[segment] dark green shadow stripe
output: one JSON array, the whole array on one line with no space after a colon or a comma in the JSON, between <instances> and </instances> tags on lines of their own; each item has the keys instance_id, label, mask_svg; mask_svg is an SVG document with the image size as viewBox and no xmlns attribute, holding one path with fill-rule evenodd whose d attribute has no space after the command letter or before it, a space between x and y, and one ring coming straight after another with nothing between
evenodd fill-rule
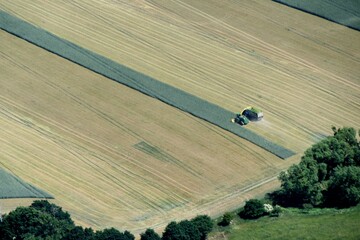
<instances>
[{"instance_id":1,"label":"dark green shadow stripe","mask_svg":"<svg viewBox=\"0 0 360 240\"><path fill-rule=\"evenodd\" d=\"M26 22L3 11L0 11L0 28L7 32L19 37L44 49L71 61L99 74L118 82L179 109L218 126L239 136L253 143L283 159L287 158L295 154L294 152L276 144L266 139L247 129L228 121L233 117L234 113L188 93L133 70L111 60L58 37L40 28L38 28Z\"/></svg>"},{"instance_id":2,"label":"dark green shadow stripe","mask_svg":"<svg viewBox=\"0 0 360 240\"><path fill-rule=\"evenodd\" d=\"M0 199L15 198L52 198L54 197L44 191L33 186L25 182L21 179L14 175L0 168Z\"/></svg>"},{"instance_id":3,"label":"dark green shadow stripe","mask_svg":"<svg viewBox=\"0 0 360 240\"><path fill-rule=\"evenodd\" d=\"M302 1L296 0L273 0L273 1L296 9L328 20L348 27L352 29L360 31L360 1L358 0L303 0Z\"/></svg>"}]
</instances>

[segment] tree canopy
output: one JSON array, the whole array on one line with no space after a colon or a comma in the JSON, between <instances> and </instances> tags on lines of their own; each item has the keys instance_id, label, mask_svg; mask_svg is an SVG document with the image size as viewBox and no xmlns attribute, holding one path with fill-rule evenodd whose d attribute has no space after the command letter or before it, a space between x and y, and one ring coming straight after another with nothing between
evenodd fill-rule
<instances>
[{"instance_id":1,"label":"tree canopy","mask_svg":"<svg viewBox=\"0 0 360 240\"><path fill-rule=\"evenodd\" d=\"M333 136L330 136L315 144L305 152L299 164L291 166L287 171L281 173L279 177L281 184L280 190L270 194L274 201L279 204L285 206L301 207L305 204L309 204L321 207L325 206L334 207L349 207L358 204L360 200L360 185L359 181L360 153L360 144L356 137L356 131L352 128L333 128Z\"/></svg>"},{"instance_id":2,"label":"tree canopy","mask_svg":"<svg viewBox=\"0 0 360 240\"><path fill-rule=\"evenodd\" d=\"M19 207L12 211L8 215L4 215L0 224L0 239L5 240L20 239L29 240L33 239L40 240L46 239L57 240L133 240L136 238L129 231L122 232L112 228L94 232L91 228L84 228L80 226L76 226L71 218L69 213L63 211L62 208L45 200L37 201L39 200L33 202L31 206L27 207Z\"/></svg>"},{"instance_id":3,"label":"tree canopy","mask_svg":"<svg viewBox=\"0 0 360 240\"><path fill-rule=\"evenodd\" d=\"M161 237L152 229L147 229L144 233L140 234L141 240L161 240Z\"/></svg>"},{"instance_id":4,"label":"tree canopy","mask_svg":"<svg viewBox=\"0 0 360 240\"><path fill-rule=\"evenodd\" d=\"M257 199L250 199L248 202L247 200L243 209L239 214L240 217L246 219L255 219L265 215L267 213L264 207L264 206L263 202Z\"/></svg>"},{"instance_id":5,"label":"tree canopy","mask_svg":"<svg viewBox=\"0 0 360 240\"><path fill-rule=\"evenodd\" d=\"M190 220L184 220L178 223L174 222L174 221L168 224L163 233L162 240L205 240L209 232L211 232L213 225L212 221L210 217L206 215L200 215Z\"/></svg>"},{"instance_id":6,"label":"tree canopy","mask_svg":"<svg viewBox=\"0 0 360 240\"><path fill-rule=\"evenodd\" d=\"M45 200L36 200L28 207L19 207L12 211L8 214L3 216L0 222L0 240L22 239L31 240L80 240L134 240L135 236L128 231L121 232L114 228L109 228L102 230L95 231L90 228L85 228L75 225L69 213L62 210L62 208ZM152 229L147 229L144 233L140 234L141 240L205 240L208 234L212 230L213 224L211 218L206 215L201 215L189 220L183 220L178 223L174 222L169 223L161 237Z\"/></svg>"},{"instance_id":7,"label":"tree canopy","mask_svg":"<svg viewBox=\"0 0 360 240\"><path fill-rule=\"evenodd\" d=\"M68 224L64 225L60 221L49 214L41 211L34 208L28 207L18 207L18 208L8 214L9 215L4 216L3 220L0 226L0 239L35 239L48 239L50 238L55 240L60 239L65 235L68 229Z\"/></svg>"}]
</instances>

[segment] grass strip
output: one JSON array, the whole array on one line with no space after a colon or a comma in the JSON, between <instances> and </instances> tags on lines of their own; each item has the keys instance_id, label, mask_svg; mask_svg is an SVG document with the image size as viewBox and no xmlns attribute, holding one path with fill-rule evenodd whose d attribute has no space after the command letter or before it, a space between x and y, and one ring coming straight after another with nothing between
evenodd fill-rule
<instances>
[{"instance_id":1,"label":"grass strip","mask_svg":"<svg viewBox=\"0 0 360 240\"><path fill-rule=\"evenodd\" d=\"M267 239L267 240L284 239L296 239L333 240L343 239L350 240L356 240L360 239L359 221L360 217L360 206L356 206L348 209L315 209L311 210L293 209L283 209L283 213L281 213L280 217L265 217L255 220L244 220L240 219L236 216L231 226L223 228L221 227L216 227L212 234L220 237L211 239L225 239L223 236L226 235L226 239L230 240Z\"/></svg>"},{"instance_id":2,"label":"grass strip","mask_svg":"<svg viewBox=\"0 0 360 240\"><path fill-rule=\"evenodd\" d=\"M51 195L25 182L16 176L0 168L0 199L13 198L54 198Z\"/></svg>"},{"instance_id":3,"label":"grass strip","mask_svg":"<svg viewBox=\"0 0 360 240\"><path fill-rule=\"evenodd\" d=\"M231 123L229 120L233 117L234 113L193 95L164 83L163 83L143 74L135 71L111 60L58 37L43 29L39 28L24 21L3 11L0 11L0 28L7 32L25 40L46 50L71 61L101 75L111 79L159 100L163 102L220 127L241 137L253 143L283 159L285 159L295 154L294 152L274 143L251 131L238 125Z\"/></svg>"},{"instance_id":4,"label":"grass strip","mask_svg":"<svg viewBox=\"0 0 360 240\"><path fill-rule=\"evenodd\" d=\"M341 1L337 0L315 0L317 1L309 0L305 0L301 1L297 0L272 0L274 1L288 6L320 17L330 21L335 22L348 27L356 30L360 30L360 0L345 0Z\"/></svg>"}]
</instances>

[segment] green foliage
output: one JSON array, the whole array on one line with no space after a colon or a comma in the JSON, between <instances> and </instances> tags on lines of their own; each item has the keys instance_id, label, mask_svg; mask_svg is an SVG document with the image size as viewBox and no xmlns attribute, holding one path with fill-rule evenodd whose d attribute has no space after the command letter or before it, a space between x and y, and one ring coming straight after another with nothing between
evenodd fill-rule
<instances>
[{"instance_id":1,"label":"green foliage","mask_svg":"<svg viewBox=\"0 0 360 240\"><path fill-rule=\"evenodd\" d=\"M277 206L274 207L273 211L270 212L270 217L278 217L280 216L282 212L282 208L281 207L277 205Z\"/></svg>"},{"instance_id":2,"label":"green foliage","mask_svg":"<svg viewBox=\"0 0 360 240\"><path fill-rule=\"evenodd\" d=\"M29 239L33 238L40 239L61 239L65 234L67 230L67 225L64 227L60 221L53 217L49 214L30 207L19 207L11 212L3 218L3 222L1 224L2 234L2 239Z\"/></svg>"},{"instance_id":3,"label":"green foliage","mask_svg":"<svg viewBox=\"0 0 360 240\"><path fill-rule=\"evenodd\" d=\"M161 237L152 229L147 229L145 232L140 234L141 240L161 240Z\"/></svg>"},{"instance_id":4,"label":"green foliage","mask_svg":"<svg viewBox=\"0 0 360 240\"><path fill-rule=\"evenodd\" d=\"M201 239L201 235L199 230L195 225L194 223L188 220L184 220L180 222L179 221L179 226L182 231L184 234L182 239L187 240L199 240Z\"/></svg>"},{"instance_id":5,"label":"green foliage","mask_svg":"<svg viewBox=\"0 0 360 240\"><path fill-rule=\"evenodd\" d=\"M310 149L306 150L299 164L291 166L286 172L282 172L279 177L281 184L281 189L271 194L270 195L274 202L283 206L287 206L300 207L304 205L322 206L345 207L356 205L360 200L359 194L360 190L360 186L356 179L359 179L357 170L360 165L360 144L356 138L356 131L352 128L345 128L339 129L333 128L334 135L326 138L318 143L313 145Z\"/></svg>"},{"instance_id":6,"label":"green foliage","mask_svg":"<svg viewBox=\"0 0 360 240\"><path fill-rule=\"evenodd\" d=\"M136 238L130 232L126 231L123 233L119 231L114 228L108 228L110 229L105 229L101 231L97 231L95 234L95 240L133 240Z\"/></svg>"},{"instance_id":7,"label":"green foliage","mask_svg":"<svg viewBox=\"0 0 360 240\"><path fill-rule=\"evenodd\" d=\"M207 237L208 233L210 233L213 227L213 223L210 217L206 215L200 215L190 220L193 223L200 233L200 238L201 240L205 240Z\"/></svg>"},{"instance_id":8,"label":"green foliage","mask_svg":"<svg viewBox=\"0 0 360 240\"><path fill-rule=\"evenodd\" d=\"M199 240L201 239L201 235L199 230L191 221L187 220L182 220L184 221L178 222L180 223L172 222L168 225L167 226L163 234L162 240Z\"/></svg>"},{"instance_id":9,"label":"green foliage","mask_svg":"<svg viewBox=\"0 0 360 240\"><path fill-rule=\"evenodd\" d=\"M343 207L354 206L360 202L360 167L346 166L348 167L340 167L335 169L334 173L330 179L329 184L327 195L326 204L333 207Z\"/></svg>"},{"instance_id":10,"label":"green foliage","mask_svg":"<svg viewBox=\"0 0 360 240\"><path fill-rule=\"evenodd\" d=\"M220 226L226 226L230 225L230 224L234 217L232 213L228 212L224 214L221 220L218 224Z\"/></svg>"},{"instance_id":11,"label":"green foliage","mask_svg":"<svg viewBox=\"0 0 360 240\"><path fill-rule=\"evenodd\" d=\"M263 202L257 199L251 199L248 201L246 201L245 205L242 211L240 211L239 216L244 219L256 219L267 214L267 213L265 210Z\"/></svg>"},{"instance_id":12,"label":"green foliage","mask_svg":"<svg viewBox=\"0 0 360 240\"><path fill-rule=\"evenodd\" d=\"M223 233L227 236L224 237L222 233L217 234L223 237L215 238L216 239L241 240L256 239L262 240L263 239L269 240L282 239L290 239L337 240L341 239L352 240L356 240L360 239L359 223L360 215L360 206L339 210L337 209L328 209L314 208L305 212L301 209L286 208L282 209L281 216L277 219L265 217L261 218L255 221L251 221L237 220ZM221 227L219 230L222 231Z\"/></svg>"},{"instance_id":13,"label":"green foliage","mask_svg":"<svg viewBox=\"0 0 360 240\"><path fill-rule=\"evenodd\" d=\"M80 240L78 239L85 240L94 240L95 235L93 230L90 228L84 228L80 226L76 226L67 233L62 239L63 240Z\"/></svg>"},{"instance_id":14,"label":"green foliage","mask_svg":"<svg viewBox=\"0 0 360 240\"><path fill-rule=\"evenodd\" d=\"M63 222L69 224L71 228L74 226L74 223L71 218L69 213L68 212L64 212L61 207L58 206L49 202L46 200L35 200L31 205L30 207L51 215L58 220Z\"/></svg>"},{"instance_id":15,"label":"green foliage","mask_svg":"<svg viewBox=\"0 0 360 240\"><path fill-rule=\"evenodd\" d=\"M286 206L288 202L293 206L299 207L306 203L306 204L311 203L309 204L317 205L322 202L322 187L320 183L319 183L317 163L313 160L308 158L303 158L302 162L298 165L294 165L289 168L287 172L282 172L279 177L279 178L282 183L282 189L278 192L282 197L282 201L279 203Z\"/></svg>"},{"instance_id":16,"label":"green foliage","mask_svg":"<svg viewBox=\"0 0 360 240\"><path fill-rule=\"evenodd\" d=\"M183 232L182 231L181 227L174 221L171 221L166 227L164 231L162 236L162 240L179 240L186 239Z\"/></svg>"},{"instance_id":17,"label":"green foliage","mask_svg":"<svg viewBox=\"0 0 360 240\"><path fill-rule=\"evenodd\" d=\"M47 201L41 200L43 201L34 201L30 207L19 207L12 211L7 215L4 216L2 222L0 222L0 239L4 240L21 239L31 240L32 239L40 240L44 239L51 240L79 240L77 239L86 240L133 240L136 238L130 232L126 231L122 233L113 228L95 232L90 228L83 228L79 226L75 226L71 218L69 213L63 211L62 208L54 204L52 204Z\"/></svg>"},{"instance_id":18,"label":"green foliage","mask_svg":"<svg viewBox=\"0 0 360 240\"><path fill-rule=\"evenodd\" d=\"M133 240L136 238L128 231L120 232L114 228L110 228L94 232L91 228L84 228L80 226L75 226L71 218L69 213L63 211L62 208L45 200L33 202L30 207L19 207L3 217L3 221L0 221L0 240L22 239L31 240L40 240L44 239L51 240ZM189 220L184 220L178 223L172 222L167 226L162 238L152 229L147 229L141 236L141 240L158 240L162 239L173 240L206 240L208 233L212 230L213 224L211 218L206 215L201 215Z\"/></svg>"}]
</instances>

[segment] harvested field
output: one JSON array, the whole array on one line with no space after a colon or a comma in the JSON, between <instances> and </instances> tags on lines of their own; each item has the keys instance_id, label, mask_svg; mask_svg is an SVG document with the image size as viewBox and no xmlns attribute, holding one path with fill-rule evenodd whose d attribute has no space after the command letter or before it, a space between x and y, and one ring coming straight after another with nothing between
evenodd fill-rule
<instances>
[{"instance_id":1,"label":"harvested field","mask_svg":"<svg viewBox=\"0 0 360 240\"><path fill-rule=\"evenodd\" d=\"M237 206L245 199L265 192L277 186L276 173L299 160L299 155L283 161L254 145L205 122L127 88L51 54L1 31L1 66L5 66L0 72L0 130L2 134L0 152L2 165L23 179L51 193L59 204L69 211L79 223L97 228L111 226L138 232L147 227L162 228L169 220L185 218L198 213L217 214ZM360 36L358 32L267 0L241 1L200 0L196 1L60 1L0 0L1 9L74 43L137 71L222 107L234 113L251 104L264 109L265 117L262 122L250 124L247 128L278 144L300 153L325 135L331 134L331 125L357 127L360 119Z\"/></svg>"},{"instance_id":2,"label":"harvested field","mask_svg":"<svg viewBox=\"0 0 360 240\"><path fill-rule=\"evenodd\" d=\"M26 181L40 187L54 196L55 202L71 213L77 223L96 228L103 228L112 226L138 233L148 227L160 229L170 221L188 218L201 213L216 215L227 209L237 208L245 199L257 195L277 186L276 176L278 172L297 160L298 156L285 161L262 149L230 133L145 95L103 77L33 45L1 30L0 63L4 70L0 72L0 129L1 137L0 146L1 166L12 171ZM9 205L8 201L0 204Z\"/></svg>"},{"instance_id":3,"label":"harvested field","mask_svg":"<svg viewBox=\"0 0 360 240\"><path fill-rule=\"evenodd\" d=\"M210 122L243 138L259 146L281 158L285 159L295 154L294 152L280 146L271 142L251 131L233 124L229 120L235 115L231 112L197 97L180 90L125 67L110 60L57 37L39 28L37 28L17 18L0 11L0 29L4 30L51 52L80 65L88 69L132 88L145 94L160 100L195 116Z\"/></svg>"},{"instance_id":4,"label":"harvested field","mask_svg":"<svg viewBox=\"0 0 360 240\"><path fill-rule=\"evenodd\" d=\"M296 152L300 153L327 134L331 134L331 126L356 126L360 118L360 86L360 37L358 32L322 19L270 1L259 0L250 2L244 1L99 1L53 1L45 3L41 1L0 1L0 8L72 42L140 72L220 106L234 113L251 104L264 109L265 121L249 125L249 129L278 144Z\"/></svg>"}]
</instances>

